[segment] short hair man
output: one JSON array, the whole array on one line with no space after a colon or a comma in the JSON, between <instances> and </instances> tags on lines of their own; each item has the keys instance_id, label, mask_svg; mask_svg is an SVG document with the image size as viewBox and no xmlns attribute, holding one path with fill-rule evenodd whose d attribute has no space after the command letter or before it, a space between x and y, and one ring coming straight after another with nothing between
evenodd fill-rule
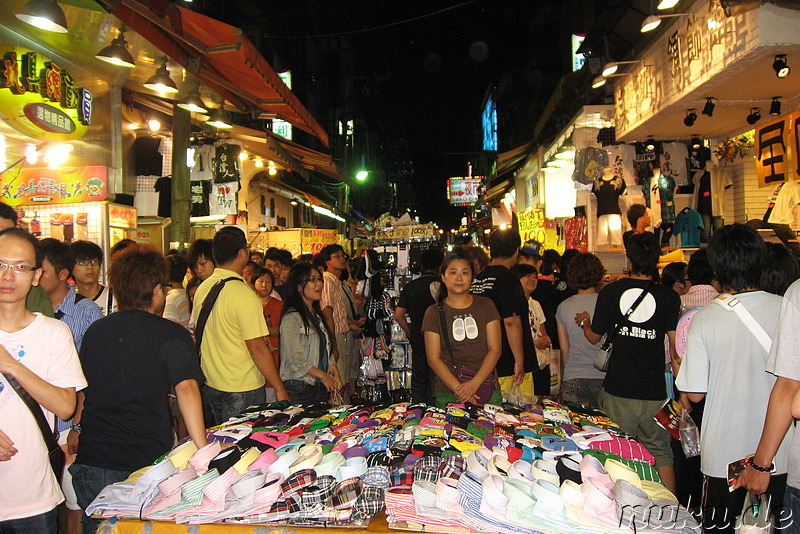
<instances>
[{"instance_id":1,"label":"short hair man","mask_svg":"<svg viewBox=\"0 0 800 534\"><path fill-rule=\"evenodd\" d=\"M427 404L433 404L433 386L432 373L427 361L422 324L426 309L437 301L441 285L439 270L443 260L443 252L436 247L422 252L420 256L421 276L407 283L403 288L394 314L395 320L408 337L411 345L412 353L412 365L411 388L412 402L423 402ZM406 320L405 314L409 315L410 323Z\"/></svg>"},{"instance_id":2,"label":"short hair man","mask_svg":"<svg viewBox=\"0 0 800 534\"><path fill-rule=\"evenodd\" d=\"M0 347L0 372L14 377L42 408L48 421L55 416L65 419L72 417L76 404L76 391L87 386L69 328L60 321L31 313L25 306L26 296L32 286L38 284L43 256L40 243L23 229L11 228L0 231L0 281L4 289L0 294ZM5 387L0 393L0 471L3 480L0 486L0 531L55 534L57 530L56 507L64 498L58 482L50 467L47 450L40 430L28 407L11 387Z\"/></svg>"},{"instance_id":3,"label":"short hair man","mask_svg":"<svg viewBox=\"0 0 800 534\"><path fill-rule=\"evenodd\" d=\"M631 236L636 234L640 234L648 230L651 223L651 219L647 207L642 204L632 204L626 213L626 218L632 229L627 231L623 235L623 245L627 250L627 243Z\"/></svg>"},{"instance_id":4,"label":"short hair man","mask_svg":"<svg viewBox=\"0 0 800 534\"><path fill-rule=\"evenodd\" d=\"M80 506L85 509L106 485L125 480L132 472L152 464L173 447L172 420L167 398L173 389L191 439L198 448L207 445L199 385L203 381L192 339L186 329L161 317L169 285L167 267L164 257L153 249L136 245L120 253L114 260L109 271L110 283L114 288L119 310L93 323L85 334L80 356L89 384L82 396L70 441L73 451L77 440L77 460L69 469ZM95 533L100 521L84 516L83 534Z\"/></svg>"},{"instance_id":5,"label":"short hair man","mask_svg":"<svg viewBox=\"0 0 800 534\"><path fill-rule=\"evenodd\" d=\"M186 262L193 275L204 281L213 273L216 266L213 254L213 247L212 240L206 239L196 239L190 246L187 252L186 258Z\"/></svg>"},{"instance_id":6,"label":"short hair man","mask_svg":"<svg viewBox=\"0 0 800 534\"><path fill-rule=\"evenodd\" d=\"M75 284L78 293L87 297L93 301L99 306L105 316L117 310L110 287L100 284L100 274L103 268L103 251L95 242L82 240L73 242L70 246L75 259L72 274Z\"/></svg>"},{"instance_id":7,"label":"short hair man","mask_svg":"<svg viewBox=\"0 0 800 534\"><path fill-rule=\"evenodd\" d=\"M703 307L714 299L720 293L713 284L714 278L714 273L708 260L708 255L707 248L697 250L693 253L688 263L686 276L691 283L691 286L686 294L681 295L682 309L685 312L698 307Z\"/></svg>"},{"instance_id":8,"label":"short hair man","mask_svg":"<svg viewBox=\"0 0 800 534\"><path fill-rule=\"evenodd\" d=\"M251 250L250 255L250 261L255 263L259 266L262 266L264 261L264 254L260 251L255 250Z\"/></svg>"},{"instance_id":9,"label":"short hair man","mask_svg":"<svg viewBox=\"0 0 800 534\"><path fill-rule=\"evenodd\" d=\"M39 284L31 287L26 300L26 305L29 311L42 313L48 317L54 318L54 313L48 297L44 289ZM18 215L15 209L7 204L0 202L0 230L8 228L14 228L18 226Z\"/></svg>"},{"instance_id":10,"label":"short hair man","mask_svg":"<svg viewBox=\"0 0 800 534\"><path fill-rule=\"evenodd\" d=\"M704 529L732 533L736 516L741 512L746 494L745 488L730 492L727 484L728 464L753 453L758 445L758 432L752 431L765 417L776 377L764 370L769 354L748 326L735 314L728 304L710 303L695 314L690 325L685 354L676 379L676 387L695 403L705 398L701 436L701 471L704 476L702 509ZM772 340L775 334L783 298L758 289L766 245L754 228L734 223L714 232L708 246L709 262L724 293L733 294L743 308ZM776 474L771 477L768 488L774 507L783 502L791 441L794 429L785 434L774 458ZM771 464L772 457L764 465Z\"/></svg>"},{"instance_id":11,"label":"short hair man","mask_svg":"<svg viewBox=\"0 0 800 534\"><path fill-rule=\"evenodd\" d=\"M322 313L337 338L333 352L337 360L337 369L340 375L342 384L346 387L346 393L353 393L360 366L358 336L361 332L364 323L364 319L356 319L356 306L354 297L347 287L341 281L342 273L348 269L348 260L347 255L341 245L331 244L322 248L315 258L324 269L324 284L320 304Z\"/></svg>"},{"instance_id":12,"label":"short hair man","mask_svg":"<svg viewBox=\"0 0 800 534\"><path fill-rule=\"evenodd\" d=\"M290 252L285 250L272 247L266 251L264 259L263 266L272 272L275 280L275 284L274 289L283 300L287 299L290 289L285 283L292 261L292 257Z\"/></svg>"},{"instance_id":13,"label":"short hair man","mask_svg":"<svg viewBox=\"0 0 800 534\"><path fill-rule=\"evenodd\" d=\"M521 240L517 231L510 228L505 230L495 229L490 236L490 247L491 263L474 278L469 292L490 298L497 308L501 318L502 340L502 350L497 369L501 388L505 391L511 388L512 383L521 384L526 395L533 396L550 395L550 374L539 370L532 335L528 321L528 305L520 280L510 270L517 262Z\"/></svg>"},{"instance_id":14,"label":"short hair man","mask_svg":"<svg viewBox=\"0 0 800 534\"><path fill-rule=\"evenodd\" d=\"M205 375L204 402L214 419L210 424L219 424L240 413L248 406L265 402L265 385L266 379L273 386L278 400L289 400L266 340L269 331L264 318L262 305L257 295L243 279L241 273L249 258L247 240L243 230L229 225L219 230L213 238L213 256L217 266L212 274L199 286L195 295L192 318L196 325L206 297L217 282L224 284L208 318L201 342L201 367Z\"/></svg>"},{"instance_id":15,"label":"short hair man","mask_svg":"<svg viewBox=\"0 0 800 534\"><path fill-rule=\"evenodd\" d=\"M586 311L576 314L575 320L590 343L596 344L617 325L621 325L615 337L610 364L603 383L604 392L600 399L601 408L627 433L637 438L654 456L657 470L664 485L675 494L675 478L669 434L655 422L652 416L660 410L667 398L664 364L664 337L668 336L671 356L675 359L675 331L680 313L680 297L672 289L652 282L660 254L660 245L654 234L647 232L631 236L626 250L631 276L605 286L599 293L592 318ZM627 320L621 324L623 317L647 287L648 292Z\"/></svg>"}]
</instances>

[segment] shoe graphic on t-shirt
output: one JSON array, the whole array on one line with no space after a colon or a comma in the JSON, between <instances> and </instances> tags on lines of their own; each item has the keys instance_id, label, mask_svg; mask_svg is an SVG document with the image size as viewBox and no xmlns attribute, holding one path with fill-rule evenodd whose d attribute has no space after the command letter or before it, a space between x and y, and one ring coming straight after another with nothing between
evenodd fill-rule
<instances>
[{"instance_id":1,"label":"shoe graphic on t-shirt","mask_svg":"<svg viewBox=\"0 0 800 534\"><path fill-rule=\"evenodd\" d=\"M464 318L465 330L467 338L472 340L477 338L479 334L478 326L473 316L470 315Z\"/></svg>"},{"instance_id":2,"label":"shoe graphic on t-shirt","mask_svg":"<svg viewBox=\"0 0 800 534\"><path fill-rule=\"evenodd\" d=\"M459 342L465 340L465 327L464 318L458 317L453 320L452 331L454 340Z\"/></svg>"}]
</instances>

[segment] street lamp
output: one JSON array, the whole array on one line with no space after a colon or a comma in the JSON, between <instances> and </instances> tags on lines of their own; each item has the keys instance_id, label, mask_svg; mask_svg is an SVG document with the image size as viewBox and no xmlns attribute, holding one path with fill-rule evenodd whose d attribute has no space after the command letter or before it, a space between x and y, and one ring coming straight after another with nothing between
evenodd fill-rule
<instances>
[{"instance_id":1,"label":"street lamp","mask_svg":"<svg viewBox=\"0 0 800 534\"><path fill-rule=\"evenodd\" d=\"M355 175L355 176L358 181L362 181L366 180L369 174L370 173L366 170L359 170Z\"/></svg>"}]
</instances>

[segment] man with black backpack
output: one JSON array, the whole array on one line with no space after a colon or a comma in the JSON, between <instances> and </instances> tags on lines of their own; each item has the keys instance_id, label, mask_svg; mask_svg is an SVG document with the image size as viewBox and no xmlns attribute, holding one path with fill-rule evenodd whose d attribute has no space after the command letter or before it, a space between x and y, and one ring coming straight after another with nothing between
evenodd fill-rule
<instances>
[{"instance_id":1,"label":"man with black backpack","mask_svg":"<svg viewBox=\"0 0 800 534\"><path fill-rule=\"evenodd\" d=\"M242 270L249 260L248 245L244 231L230 225L219 230L212 240L212 250L216 267L212 275L200 285L195 295L193 317L196 327L196 336L201 358L201 367L206 378L203 394L204 403L213 416L213 421L206 421L210 426L221 423L238 414L249 406L265 402L265 377L274 388L278 400L288 400L288 396L266 342L269 331L264 318L262 305L257 295L241 277Z\"/></svg>"}]
</instances>

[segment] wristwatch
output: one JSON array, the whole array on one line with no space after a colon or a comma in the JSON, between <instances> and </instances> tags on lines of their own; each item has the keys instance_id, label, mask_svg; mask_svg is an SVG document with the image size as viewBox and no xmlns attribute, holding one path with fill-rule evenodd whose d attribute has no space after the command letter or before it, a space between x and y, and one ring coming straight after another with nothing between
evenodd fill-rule
<instances>
[{"instance_id":1,"label":"wristwatch","mask_svg":"<svg viewBox=\"0 0 800 534\"><path fill-rule=\"evenodd\" d=\"M82 428L80 424L78 423L72 425L71 430L77 433L81 433Z\"/></svg>"}]
</instances>

